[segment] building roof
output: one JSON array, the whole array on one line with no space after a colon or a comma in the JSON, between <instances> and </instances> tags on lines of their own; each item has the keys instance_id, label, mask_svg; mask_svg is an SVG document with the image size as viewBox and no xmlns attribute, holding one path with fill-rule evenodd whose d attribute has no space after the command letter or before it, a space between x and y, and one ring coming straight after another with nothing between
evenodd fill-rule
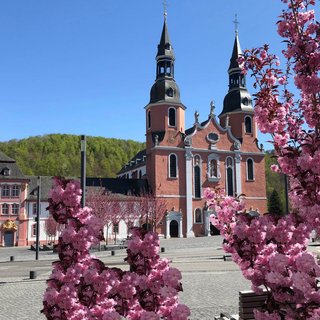
<instances>
[{"instance_id":1,"label":"building roof","mask_svg":"<svg viewBox=\"0 0 320 320\"><path fill-rule=\"evenodd\" d=\"M86 180L86 187L92 187L94 186L99 187L103 187L107 190L113 193L117 194L137 196L141 196L149 192L149 188L148 183L146 179L131 179L109 178L95 178L88 177Z\"/></svg>"},{"instance_id":2,"label":"building roof","mask_svg":"<svg viewBox=\"0 0 320 320\"><path fill-rule=\"evenodd\" d=\"M0 151L0 180L12 180L14 179L25 180L27 179L21 171L17 164L15 160L7 156L7 155Z\"/></svg>"},{"instance_id":3,"label":"building roof","mask_svg":"<svg viewBox=\"0 0 320 320\"><path fill-rule=\"evenodd\" d=\"M157 58L161 56L167 56L171 58L172 59L174 59L174 54L170 39L166 21L166 18L164 21L161 37L160 42L158 46Z\"/></svg>"},{"instance_id":4,"label":"building roof","mask_svg":"<svg viewBox=\"0 0 320 320\"><path fill-rule=\"evenodd\" d=\"M242 53L238 36L238 32L236 32L233 48L230 60L230 64L228 69L229 77L229 88L228 92L225 97L223 103L223 109L219 117L228 113L241 111L253 113L252 100L251 96L246 87L246 78L241 69L238 60Z\"/></svg>"},{"instance_id":5,"label":"building roof","mask_svg":"<svg viewBox=\"0 0 320 320\"><path fill-rule=\"evenodd\" d=\"M53 183L53 176L42 176L40 177L41 185L40 184L41 195L40 200L43 201L47 201L49 197L49 192L52 187ZM37 187L37 184L38 176L27 176L30 181L28 187L28 191L27 200L32 201L36 201L37 199L37 194L35 191Z\"/></svg>"},{"instance_id":6,"label":"building roof","mask_svg":"<svg viewBox=\"0 0 320 320\"><path fill-rule=\"evenodd\" d=\"M1 151L0 152L0 163L6 162L7 163L11 162L12 163L16 162L15 160L9 157Z\"/></svg>"},{"instance_id":7,"label":"building roof","mask_svg":"<svg viewBox=\"0 0 320 320\"><path fill-rule=\"evenodd\" d=\"M143 164L144 166L146 162L146 151L145 149L143 150L138 152L123 168L117 173L118 175L134 169L139 167Z\"/></svg>"},{"instance_id":8,"label":"building roof","mask_svg":"<svg viewBox=\"0 0 320 320\"><path fill-rule=\"evenodd\" d=\"M230 64L228 70L229 71L232 69L236 68L240 68L240 66L238 62L238 59L241 57L242 53L238 36L238 34L237 32L235 37L232 54L230 60Z\"/></svg>"}]
</instances>

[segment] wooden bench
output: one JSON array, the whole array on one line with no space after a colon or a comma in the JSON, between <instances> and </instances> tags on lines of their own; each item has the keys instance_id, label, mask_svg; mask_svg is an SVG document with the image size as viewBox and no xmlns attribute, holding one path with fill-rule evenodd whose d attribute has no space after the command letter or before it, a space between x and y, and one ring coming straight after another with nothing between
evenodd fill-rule
<instances>
[{"instance_id":1,"label":"wooden bench","mask_svg":"<svg viewBox=\"0 0 320 320\"><path fill-rule=\"evenodd\" d=\"M242 320L254 320L254 317L253 310L261 308L264 304L267 298L267 292L265 291L261 294L259 295L254 292L250 290L251 291L240 291L239 294L239 319Z\"/></svg>"}]
</instances>

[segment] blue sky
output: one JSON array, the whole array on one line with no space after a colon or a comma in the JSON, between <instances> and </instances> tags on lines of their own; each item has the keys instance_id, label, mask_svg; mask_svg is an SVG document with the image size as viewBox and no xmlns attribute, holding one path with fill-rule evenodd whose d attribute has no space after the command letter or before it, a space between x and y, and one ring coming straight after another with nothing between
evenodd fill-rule
<instances>
[{"instance_id":1,"label":"blue sky","mask_svg":"<svg viewBox=\"0 0 320 320\"><path fill-rule=\"evenodd\" d=\"M155 79L155 57L163 23L163 0L54 0L2 0L0 4L0 104L2 119L0 129L0 141L25 138L30 136L57 133L83 134L145 141L145 115L144 106L148 103L150 89ZM227 72L234 39L234 16L238 14L240 40L242 49L269 43L276 53L280 52L283 45L276 33L276 22L282 8L281 0L168 0L168 27L176 58L175 69L175 78L180 88L182 102L187 106L186 127L190 127L194 120L193 116L195 109L199 112L201 121L205 120L209 112L211 99L215 101L217 114L221 112L223 99L227 91L228 77ZM254 92L248 80L249 92Z\"/></svg>"}]
</instances>

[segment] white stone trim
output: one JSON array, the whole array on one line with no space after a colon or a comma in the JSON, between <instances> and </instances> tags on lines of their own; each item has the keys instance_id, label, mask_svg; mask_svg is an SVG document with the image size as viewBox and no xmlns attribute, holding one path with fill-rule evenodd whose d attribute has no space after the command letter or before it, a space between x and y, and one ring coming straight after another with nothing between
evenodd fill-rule
<instances>
[{"instance_id":1,"label":"white stone trim","mask_svg":"<svg viewBox=\"0 0 320 320\"><path fill-rule=\"evenodd\" d=\"M237 152L235 156L235 163L236 187L236 192L239 196L242 192L242 188L241 173L241 156L240 152Z\"/></svg>"},{"instance_id":2,"label":"white stone trim","mask_svg":"<svg viewBox=\"0 0 320 320\"><path fill-rule=\"evenodd\" d=\"M248 196L245 196L241 197L242 199L255 200L267 200L267 197L260 197Z\"/></svg>"},{"instance_id":3,"label":"white stone trim","mask_svg":"<svg viewBox=\"0 0 320 320\"><path fill-rule=\"evenodd\" d=\"M193 156L191 151L190 148L186 148L186 152L185 156L186 160L186 220L187 218L186 225L186 237L194 237L193 226L193 219L192 200L192 175L193 177L192 170L193 169L192 160Z\"/></svg>"},{"instance_id":4,"label":"white stone trim","mask_svg":"<svg viewBox=\"0 0 320 320\"><path fill-rule=\"evenodd\" d=\"M155 195L155 197L164 198L186 198L186 195L169 195L161 194L159 195Z\"/></svg>"},{"instance_id":5,"label":"white stone trim","mask_svg":"<svg viewBox=\"0 0 320 320\"><path fill-rule=\"evenodd\" d=\"M190 147L182 148L178 147L162 146L157 146L157 148L153 147L152 149L161 149L165 150L186 151L187 148L191 150L193 152L201 152L212 153L212 150L207 149L203 148L194 148ZM263 152L242 152L241 150L241 155L261 156L261 157L265 155L265 153ZM227 154L234 155L235 153L235 151L226 150L218 149L219 150L214 150L215 153L220 154Z\"/></svg>"},{"instance_id":6,"label":"white stone trim","mask_svg":"<svg viewBox=\"0 0 320 320\"><path fill-rule=\"evenodd\" d=\"M166 218L166 239L170 239L171 238L170 233L170 224L172 221L176 221L178 224L178 237L182 238L183 237L182 228L182 213L180 212L171 211L167 213Z\"/></svg>"}]
</instances>

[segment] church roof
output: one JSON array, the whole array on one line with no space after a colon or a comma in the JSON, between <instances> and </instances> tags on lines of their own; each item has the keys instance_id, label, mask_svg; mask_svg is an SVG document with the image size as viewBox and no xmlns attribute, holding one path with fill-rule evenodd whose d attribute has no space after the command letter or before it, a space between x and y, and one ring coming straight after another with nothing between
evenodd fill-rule
<instances>
[{"instance_id":1,"label":"church roof","mask_svg":"<svg viewBox=\"0 0 320 320\"><path fill-rule=\"evenodd\" d=\"M141 151L140 151L124 166L123 167L117 174L120 174L136 168L139 167L146 162L146 151L145 149Z\"/></svg>"},{"instance_id":2,"label":"church roof","mask_svg":"<svg viewBox=\"0 0 320 320\"><path fill-rule=\"evenodd\" d=\"M160 42L158 46L157 58L161 56L170 56L173 60L174 58L174 54L170 39L166 21L166 18L164 21L161 37Z\"/></svg>"},{"instance_id":3,"label":"church roof","mask_svg":"<svg viewBox=\"0 0 320 320\"><path fill-rule=\"evenodd\" d=\"M118 194L128 195L141 196L149 192L149 188L147 179L131 179L109 178L95 178L88 177L86 180L86 187L103 187L107 190L113 193Z\"/></svg>"},{"instance_id":4,"label":"church roof","mask_svg":"<svg viewBox=\"0 0 320 320\"><path fill-rule=\"evenodd\" d=\"M242 51L240 45L239 39L238 37L238 33L236 33L232 54L230 60L230 64L228 70L229 71L232 69L236 68L240 68L238 61L237 61L240 56L242 55Z\"/></svg>"}]
</instances>

